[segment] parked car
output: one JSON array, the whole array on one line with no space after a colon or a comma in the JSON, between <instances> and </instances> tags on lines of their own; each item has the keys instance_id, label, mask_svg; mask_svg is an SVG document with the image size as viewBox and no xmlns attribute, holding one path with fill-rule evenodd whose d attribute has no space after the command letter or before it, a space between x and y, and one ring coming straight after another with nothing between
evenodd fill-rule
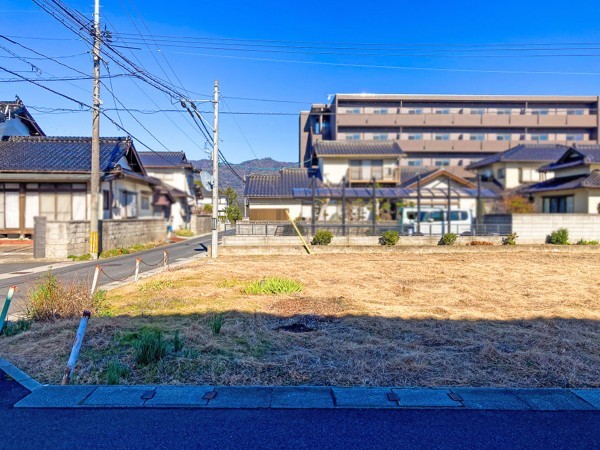
<instances>
[{"instance_id":1,"label":"parked car","mask_svg":"<svg viewBox=\"0 0 600 450\"><path fill-rule=\"evenodd\" d=\"M440 208L425 210L421 211L419 217L415 219L412 225L413 235L419 228L422 235L440 235L448 233L463 234L471 234L473 229L474 221L474 215L472 211L459 209L454 210L450 210L450 228L448 231L448 211Z\"/></svg>"}]
</instances>

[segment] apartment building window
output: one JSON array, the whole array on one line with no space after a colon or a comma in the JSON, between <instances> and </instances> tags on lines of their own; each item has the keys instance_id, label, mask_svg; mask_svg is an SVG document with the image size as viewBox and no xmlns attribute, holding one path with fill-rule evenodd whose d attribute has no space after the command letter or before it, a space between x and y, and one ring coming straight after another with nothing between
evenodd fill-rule
<instances>
[{"instance_id":1,"label":"apartment building window","mask_svg":"<svg viewBox=\"0 0 600 450\"><path fill-rule=\"evenodd\" d=\"M470 134L469 139L469 140L474 141L482 141L485 139L485 135L480 133L476 134Z\"/></svg>"},{"instance_id":2,"label":"apartment building window","mask_svg":"<svg viewBox=\"0 0 600 450\"><path fill-rule=\"evenodd\" d=\"M534 115L538 115L545 116L549 114L549 110L547 109L532 109L531 112Z\"/></svg>"},{"instance_id":3,"label":"apartment building window","mask_svg":"<svg viewBox=\"0 0 600 450\"><path fill-rule=\"evenodd\" d=\"M584 115L584 110L582 109L568 109L567 111L567 115L575 115L579 116L580 115Z\"/></svg>"},{"instance_id":4,"label":"apartment building window","mask_svg":"<svg viewBox=\"0 0 600 450\"><path fill-rule=\"evenodd\" d=\"M348 108L350 109L346 109L346 114L359 114L361 113L360 108Z\"/></svg>"},{"instance_id":5,"label":"apartment building window","mask_svg":"<svg viewBox=\"0 0 600 450\"><path fill-rule=\"evenodd\" d=\"M435 114L450 114L450 109L446 108L441 108L443 109L437 109L435 110Z\"/></svg>"},{"instance_id":6,"label":"apartment building window","mask_svg":"<svg viewBox=\"0 0 600 450\"><path fill-rule=\"evenodd\" d=\"M555 197L543 197L543 213L574 213L574 196L557 196Z\"/></svg>"},{"instance_id":7,"label":"apartment building window","mask_svg":"<svg viewBox=\"0 0 600 450\"><path fill-rule=\"evenodd\" d=\"M423 165L423 161L420 159L415 159L413 160L409 160L408 162L408 166L415 167L420 167Z\"/></svg>"},{"instance_id":8,"label":"apartment building window","mask_svg":"<svg viewBox=\"0 0 600 450\"><path fill-rule=\"evenodd\" d=\"M576 133L578 134L568 134L567 137L567 141L583 141L584 139L584 135L580 133Z\"/></svg>"},{"instance_id":9,"label":"apartment building window","mask_svg":"<svg viewBox=\"0 0 600 450\"><path fill-rule=\"evenodd\" d=\"M511 135L509 134L497 134L496 136L496 140L499 141L510 141L511 139Z\"/></svg>"},{"instance_id":10,"label":"apartment building window","mask_svg":"<svg viewBox=\"0 0 600 450\"><path fill-rule=\"evenodd\" d=\"M470 109L470 114L473 115L483 115L485 112L486 111L482 108L477 108L473 109Z\"/></svg>"},{"instance_id":11,"label":"apartment building window","mask_svg":"<svg viewBox=\"0 0 600 450\"><path fill-rule=\"evenodd\" d=\"M423 114L423 110L419 108L412 108L407 110L408 114L412 114L414 115L419 114Z\"/></svg>"},{"instance_id":12,"label":"apartment building window","mask_svg":"<svg viewBox=\"0 0 600 450\"><path fill-rule=\"evenodd\" d=\"M376 140L387 140L388 138L388 134L382 133L384 134L377 134L373 135L373 139Z\"/></svg>"},{"instance_id":13,"label":"apartment building window","mask_svg":"<svg viewBox=\"0 0 600 450\"><path fill-rule=\"evenodd\" d=\"M423 139L423 135L418 133L414 133L412 134L408 134L408 140L421 140Z\"/></svg>"},{"instance_id":14,"label":"apartment building window","mask_svg":"<svg viewBox=\"0 0 600 450\"><path fill-rule=\"evenodd\" d=\"M346 140L360 140L360 134L347 134L346 136Z\"/></svg>"},{"instance_id":15,"label":"apartment building window","mask_svg":"<svg viewBox=\"0 0 600 450\"><path fill-rule=\"evenodd\" d=\"M531 140L540 142L543 141L548 141L548 134L532 134L531 136Z\"/></svg>"},{"instance_id":16,"label":"apartment building window","mask_svg":"<svg viewBox=\"0 0 600 450\"><path fill-rule=\"evenodd\" d=\"M438 133L434 134L434 140L439 141L445 141L450 140L450 134L446 133Z\"/></svg>"},{"instance_id":17,"label":"apartment building window","mask_svg":"<svg viewBox=\"0 0 600 450\"><path fill-rule=\"evenodd\" d=\"M374 109L373 112L375 114L388 114L388 109L386 108L381 108L379 109Z\"/></svg>"},{"instance_id":18,"label":"apartment building window","mask_svg":"<svg viewBox=\"0 0 600 450\"><path fill-rule=\"evenodd\" d=\"M435 166L439 167L443 167L448 166L450 165L450 161L447 159L439 159L435 161Z\"/></svg>"},{"instance_id":19,"label":"apartment building window","mask_svg":"<svg viewBox=\"0 0 600 450\"><path fill-rule=\"evenodd\" d=\"M503 108L501 109L497 109L497 115L511 115L512 113L512 109L510 108Z\"/></svg>"}]
</instances>

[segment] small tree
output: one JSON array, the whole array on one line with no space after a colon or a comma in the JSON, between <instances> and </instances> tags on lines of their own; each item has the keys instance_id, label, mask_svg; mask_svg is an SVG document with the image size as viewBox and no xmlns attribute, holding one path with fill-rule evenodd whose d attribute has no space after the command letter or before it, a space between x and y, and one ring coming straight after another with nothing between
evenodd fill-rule
<instances>
[{"instance_id":1,"label":"small tree","mask_svg":"<svg viewBox=\"0 0 600 450\"><path fill-rule=\"evenodd\" d=\"M504 205L507 213L523 214L528 213L535 213L535 205L522 195L510 195L504 199Z\"/></svg>"},{"instance_id":2,"label":"small tree","mask_svg":"<svg viewBox=\"0 0 600 450\"><path fill-rule=\"evenodd\" d=\"M237 199L238 195L234 188L228 187L221 193L226 197L227 201L227 206L225 210L225 215L227 219L230 223L234 225L237 221L242 219L242 215Z\"/></svg>"}]
</instances>

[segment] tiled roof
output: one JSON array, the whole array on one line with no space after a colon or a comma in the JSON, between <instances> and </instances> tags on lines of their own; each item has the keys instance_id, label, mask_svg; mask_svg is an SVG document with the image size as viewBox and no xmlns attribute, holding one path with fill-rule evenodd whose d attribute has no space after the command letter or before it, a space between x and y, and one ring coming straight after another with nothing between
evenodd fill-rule
<instances>
[{"instance_id":1,"label":"tiled roof","mask_svg":"<svg viewBox=\"0 0 600 450\"><path fill-rule=\"evenodd\" d=\"M470 178L475 178L475 174L460 166L448 166L440 167L425 166L421 167L402 167L400 170L400 184L404 187L409 186L417 182L418 175L420 174L422 180L436 173L437 172L444 171L452 174L467 181L471 181Z\"/></svg>"},{"instance_id":2,"label":"tiled roof","mask_svg":"<svg viewBox=\"0 0 600 450\"><path fill-rule=\"evenodd\" d=\"M342 141L332 140L330 141L319 141L314 144L314 151L317 156L331 156L374 155L383 155L398 156L404 154L397 142L393 141Z\"/></svg>"},{"instance_id":3,"label":"tiled roof","mask_svg":"<svg viewBox=\"0 0 600 450\"><path fill-rule=\"evenodd\" d=\"M541 171L552 171L576 166L594 164L600 164L600 145L578 145L570 148L554 162L544 166L539 169Z\"/></svg>"},{"instance_id":4,"label":"tiled roof","mask_svg":"<svg viewBox=\"0 0 600 450\"><path fill-rule=\"evenodd\" d=\"M91 138L85 137L30 137L15 136L3 138L0 142L0 172L91 172ZM100 170L105 172L113 169L115 165L127 152L134 145L128 138L100 138Z\"/></svg>"},{"instance_id":5,"label":"tiled roof","mask_svg":"<svg viewBox=\"0 0 600 450\"><path fill-rule=\"evenodd\" d=\"M568 146L553 144L523 144L509 149L504 152L498 153L471 164L467 168L470 170L487 166L497 162L513 161L522 162L538 162L541 164L547 162L555 161L561 157L569 148Z\"/></svg>"},{"instance_id":6,"label":"tiled roof","mask_svg":"<svg viewBox=\"0 0 600 450\"><path fill-rule=\"evenodd\" d=\"M29 129L29 134L32 136L45 136L45 134L29 112L21 100L17 97L16 101L0 101L0 123L14 117L19 118L24 125Z\"/></svg>"},{"instance_id":7,"label":"tiled roof","mask_svg":"<svg viewBox=\"0 0 600 450\"><path fill-rule=\"evenodd\" d=\"M138 152L143 166L147 168L171 168L175 167L184 168L193 168L192 164L187 159L185 153L181 151L177 152L172 152L163 151L159 152Z\"/></svg>"},{"instance_id":8,"label":"tiled roof","mask_svg":"<svg viewBox=\"0 0 600 450\"><path fill-rule=\"evenodd\" d=\"M324 188L316 189L315 196L319 198L341 198L344 196L349 199L357 198L366 199L372 198L373 192L372 188L346 188L345 192L339 187L333 188ZM396 187L394 188L375 188L375 194L377 198L416 198L418 195L417 189L409 188ZM479 195L477 189L458 187L452 187L451 192L451 198L475 198ZM446 198L447 194L447 189L431 188L422 188L420 194L422 198ZM294 198L308 199L312 197L312 191L308 188L295 188L292 190ZM493 192L486 189L481 189L481 198L497 198L498 196Z\"/></svg>"},{"instance_id":9,"label":"tiled roof","mask_svg":"<svg viewBox=\"0 0 600 450\"><path fill-rule=\"evenodd\" d=\"M568 177L555 178L529 186L524 192L530 193L543 192L549 191L564 190L584 188L600 188L600 170L595 170L587 175L579 175Z\"/></svg>"},{"instance_id":10,"label":"tiled roof","mask_svg":"<svg viewBox=\"0 0 600 450\"><path fill-rule=\"evenodd\" d=\"M271 175L260 175L252 174L247 177L245 187L245 196L257 198L257 197L270 198L292 198L292 188L311 188L312 179L308 173L308 169L304 168L289 168L281 169L278 173ZM315 187L321 187L320 174L317 173L315 179Z\"/></svg>"}]
</instances>

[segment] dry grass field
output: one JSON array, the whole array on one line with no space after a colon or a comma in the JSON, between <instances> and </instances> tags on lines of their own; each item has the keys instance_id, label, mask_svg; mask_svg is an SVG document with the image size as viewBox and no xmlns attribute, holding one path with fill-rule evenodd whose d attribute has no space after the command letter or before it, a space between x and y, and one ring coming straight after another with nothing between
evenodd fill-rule
<instances>
[{"instance_id":1,"label":"dry grass field","mask_svg":"<svg viewBox=\"0 0 600 450\"><path fill-rule=\"evenodd\" d=\"M107 293L112 316L91 319L75 375L75 383L106 383L117 369L121 383L210 384L241 385L441 386L600 387L600 253L594 249L560 252L515 248L508 251L479 250L475 252L452 248L432 254L415 251L401 253L225 257L215 260L206 260ZM53 323L34 323L29 331L10 337L0 337L0 354L43 382L59 383L77 325L77 320L64 320ZM302 282L303 291L285 295L245 294L246 284L269 276L283 276ZM141 364L135 350L143 333L160 333L164 352L156 362ZM213 331L223 320L219 334Z\"/></svg>"}]
</instances>

